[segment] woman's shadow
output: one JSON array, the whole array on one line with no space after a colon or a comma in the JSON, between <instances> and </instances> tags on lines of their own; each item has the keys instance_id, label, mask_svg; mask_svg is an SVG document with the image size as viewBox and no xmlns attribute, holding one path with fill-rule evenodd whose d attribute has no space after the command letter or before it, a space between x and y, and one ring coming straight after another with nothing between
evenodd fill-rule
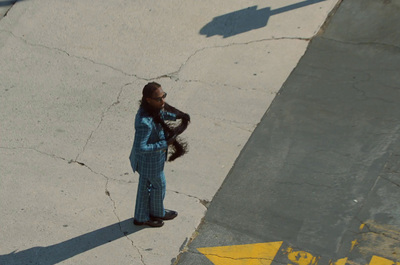
<instances>
[{"instance_id":1,"label":"woman's shadow","mask_svg":"<svg viewBox=\"0 0 400 265\"><path fill-rule=\"evenodd\" d=\"M71 239L57 244L45 247L34 247L26 250L18 251L3 255L0 255L0 264L11 264L15 265L20 264L35 264L50 265L55 264L87 251L134 233L144 228L142 227L133 226L133 218L126 220L88 233Z\"/></svg>"}]
</instances>

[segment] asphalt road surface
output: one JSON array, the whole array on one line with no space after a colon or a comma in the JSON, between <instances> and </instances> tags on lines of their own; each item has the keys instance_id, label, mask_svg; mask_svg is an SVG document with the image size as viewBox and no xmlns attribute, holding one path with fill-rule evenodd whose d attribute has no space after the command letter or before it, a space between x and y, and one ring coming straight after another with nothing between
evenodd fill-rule
<instances>
[{"instance_id":1,"label":"asphalt road surface","mask_svg":"<svg viewBox=\"0 0 400 265\"><path fill-rule=\"evenodd\" d=\"M302 264L394 264L400 261L400 102L400 1L355 0L342 2L337 11L320 34L313 39L306 53L288 79L255 130L211 204L202 225L186 252L180 257L179 264Z\"/></svg>"}]
</instances>

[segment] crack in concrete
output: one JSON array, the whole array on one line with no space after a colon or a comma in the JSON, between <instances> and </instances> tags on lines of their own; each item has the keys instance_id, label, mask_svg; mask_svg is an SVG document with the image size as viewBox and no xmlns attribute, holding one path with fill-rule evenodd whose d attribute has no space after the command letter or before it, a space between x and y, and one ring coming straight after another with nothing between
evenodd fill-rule
<instances>
[{"instance_id":1,"label":"crack in concrete","mask_svg":"<svg viewBox=\"0 0 400 265\"><path fill-rule=\"evenodd\" d=\"M15 38L20 40L26 44L27 45L34 47L38 47L50 50L56 51L60 53L64 54L70 57L82 60L88 61L96 65L98 65L106 67L118 72L126 76L133 77L143 80L147 80L148 79L142 78L134 74L130 74L122 70L110 65L104 63L100 63L93 60L89 58L83 56L79 56L71 54L66 51L56 47L51 47L44 45L30 42L22 37L18 36L16 36L13 32L6 30L0 30L0 32L4 32L9 34L13 36Z\"/></svg>"},{"instance_id":2,"label":"crack in concrete","mask_svg":"<svg viewBox=\"0 0 400 265\"><path fill-rule=\"evenodd\" d=\"M312 38L302 37L276 37L272 36L272 38L268 38L246 42L240 43L241 42L235 43L231 43L223 45L218 45L205 47L198 49L195 51L190 55L188 57L181 65L176 71L156 77L155 79L168 78L169 78L176 81L180 80L178 76L179 74L189 61L200 52L211 49L224 48L230 47L232 46L247 45L255 43L271 41L290 40L310 41L311 39ZM190 80L186 80L184 81L188 81Z\"/></svg>"},{"instance_id":3,"label":"crack in concrete","mask_svg":"<svg viewBox=\"0 0 400 265\"><path fill-rule=\"evenodd\" d=\"M97 175L101 175L109 181L121 182L126 183L133 183L133 182L122 180L112 178L105 175L101 173L99 173L90 168L89 166L82 162L75 160L70 159L70 160L67 159L63 157L53 154L47 153L45 152L32 147L8 147L0 146L0 149L9 150L24 150L33 151L38 153L49 157L67 162L69 164L75 163L79 165L87 168L93 173Z\"/></svg>"},{"instance_id":4,"label":"crack in concrete","mask_svg":"<svg viewBox=\"0 0 400 265\"><path fill-rule=\"evenodd\" d=\"M179 80L179 74L189 61L197 54L205 50L211 49L222 48L241 45L247 45L255 43L271 41L290 40L310 41L313 37L274 37L251 41L247 42L240 43L231 43L224 45L220 45L205 47L198 49L191 54L181 65L177 70L169 73L154 77L149 78L141 77L135 74L130 74L122 70L110 65L102 63L97 62L89 58L82 56L73 55L66 51L59 48L54 47L50 47L40 44L36 44L28 41L22 37L16 36L13 32L5 30L0 30L1 32L5 32L11 35L15 38L20 40L29 46L45 48L45 49L54 50L60 53L62 53L70 57L82 60L85 60L97 65L107 67L113 70L121 73L126 76L134 77L140 80L148 81L166 78L177 81ZM197 80L191 80L197 82L202 82ZM185 81L191 81L189 80L182 80Z\"/></svg>"},{"instance_id":5,"label":"crack in concrete","mask_svg":"<svg viewBox=\"0 0 400 265\"><path fill-rule=\"evenodd\" d=\"M124 236L132 245L135 248L139 255L141 260L142 264L145 265L144 258L140 250L128 236L123 230L121 224L121 218L118 216L117 211L117 207L115 202L112 198L110 193L107 188L109 181L107 178L106 185L106 194L109 198L113 205L113 212L117 219L119 224L119 228L121 232Z\"/></svg>"},{"instance_id":6,"label":"crack in concrete","mask_svg":"<svg viewBox=\"0 0 400 265\"><path fill-rule=\"evenodd\" d=\"M9 34L25 43L27 45L56 51L64 54L70 57L82 60L85 60L97 65L104 66L130 77L134 77L140 80L149 81L157 79L168 78L176 81L180 79L177 76L192 57L193 57L198 53L205 50L209 49L222 48L233 46L242 45L247 45L260 42L272 41L289 40L293 40L310 41L312 38L302 37L275 37L263 39L240 43L232 43L224 45L220 45L205 47L199 49L192 53L181 65L177 70L170 73L161 75L156 77L149 78L141 77L137 75L128 73L122 70L110 65L102 63L97 62L87 57L74 55L62 49L55 47L51 47L44 45L30 42L22 37L15 35L12 31L4 30L0 30L0 32L4 32Z\"/></svg>"},{"instance_id":7,"label":"crack in concrete","mask_svg":"<svg viewBox=\"0 0 400 265\"><path fill-rule=\"evenodd\" d=\"M124 236L131 242L132 245L137 251L140 256L141 261L143 265L147 265L146 264L144 260L144 257L139 248L135 245L134 244L133 240L131 240L128 236Z\"/></svg>"},{"instance_id":8,"label":"crack in concrete","mask_svg":"<svg viewBox=\"0 0 400 265\"><path fill-rule=\"evenodd\" d=\"M93 135L99 128L103 122L104 119L109 110L120 103L120 100L119 100L124 88L127 86L133 84L131 83L127 83L121 87L117 96L116 101L115 101L109 106L104 110L102 111L101 115L100 120L96 128L91 132L84 145L81 152L76 156L75 161L77 161L81 155L85 152L87 146Z\"/></svg>"},{"instance_id":9,"label":"crack in concrete","mask_svg":"<svg viewBox=\"0 0 400 265\"><path fill-rule=\"evenodd\" d=\"M110 193L107 188L109 181L107 178L106 185L106 194L109 198L113 205L113 212L117 219L119 224L119 228L122 234L124 234L125 237L137 251L140 257L141 261L143 265L147 265L146 264L144 260L144 257L140 250L128 236L123 230L121 226L121 220L117 213L117 207L115 202L112 198Z\"/></svg>"},{"instance_id":10,"label":"crack in concrete","mask_svg":"<svg viewBox=\"0 0 400 265\"><path fill-rule=\"evenodd\" d=\"M189 198L193 198L199 201L199 203L203 205L205 208L209 208L208 207L210 203L211 202L205 199L201 199L193 195L191 195L177 191L173 190L169 190L168 188L168 191L173 192L177 194L183 195L189 197Z\"/></svg>"},{"instance_id":11,"label":"crack in concrete","mask_svg":"<svg viewBox=\"0 0 400 265\"><path fill-rule=\"evenodd\" d=\"M374 228L373 224L365 223L366 222L361 222L368 231L363 231L356 233L360 235L363 234L368 234L370 233L383 236L400 242L400 233L397 234L398 237L394 237L397 235L391 231L387 232L385 231L378 231L379 228L375 229ZM390 234L388 233L390 232Z\"/></svg>"},{"instance_id":12,"label":"crack in concrete","mask_svg":"<svg viewBox=\"0 0 400 265\"><path fill-rule=\"evenodd\" d=\"M369 41L359 42L349 41L336 39L323 36L320 36L321 39L323 39L340 43L345 44L367 46L381 46L387 50L389 48L394 49L398 52L400 50L400 46L393 44L386 43L382 42Z\"/></svg>"},{"instance_id":13,"label":"crack in concrete","mask_svg":"<svg viewBox=\"0 0 400 265\"><path fill-rule=\"evenodd\" d=\"M108 190L108 185L110 178L103 174L95 171L90 167L84 163L76 160L71 160L67 162L70 164L75 163L88 169L93 173L97 175L99 175L105 178L106 182L105 187L105 194L111 198L110 196L110 192ZM114 204L115 206L115 203L116 202L112 201Z\"/></svg>"},{"instance_id":14,"label":"crack in concrete","mask_svg":"<svg viewBox=\"0 0 400 265\"><path fill-rule=\"evenodd\" d=\"M139 255L142 263L143 265L147 265L146 264L144 260L144 257L140 250L128 236L123 230L121 226L121 219L118 215L117 212L117 208L116 203L111 196L111 194L109 190L108 191L108 186L110 179L110 178L103 174L95 171L88 166L83 163L81 163L77 161L72 161L79 164L87 168L92 172L95 174L103 176L106 180L105 187L105 193L109 198L113 205L113 212L118 221L119 228L121 232L125 237L132 245L135 248Z\"/></svg>"},{"instance_id":15,"label":"crack in concrete","mask_svg":"<svg viewBox=\"0 0 400 265\"><path fill-rule=\"evenodd\" d=\"M75 163L79 165L87 168L93 173L99 175L101 175L111 181L128 184L137 183L137 182L132 181L128 181L120 179L116 179L97 172L93 170L88 166L84 163L77 160L69 159L53 154L42 151L32 147L8 147L0 146L0 149L9 150L24 150L33 151L38 153L49 157L67 162L69 164Z\"/></svg>"},{"instance_id":16,"label":"crack in concrete","mask_svg":"<svg viewBox=\"0 0 400 265\"><path fill-rule=\"evenodd\" d=\"M387 181L396 186L400 188L400 184L395 182L390 179L386 177L381 176L381 178Z\"/></svg>"},{"instance_id":17,"label":"crack in concrete","mask_svg":"<svg viewBox=\"0 0 400 265\"><path fill-rule=\"evenodd\" d=\"M139 255L142 263L144 265L146 265L145 261L144 263L144 258L140 250L128 236L123 230L121 226L121 218L118 216L116 203L113 199L109 190L108 189L108 185L110 180L111 179L102 173L99 173L95 171L87 165L81 162L77 161L71 161L68 163L77 163L82 166L86 167L88 169L93 173L104 177L106 181L105 186L105 192L106 196L108 196L113 206L113 213L117 219L118 220L119 228L122 234L124 234L125 238L130 241L133 247L135 248Z\"/></svg>"},{"instance_id":18,"label":"crack in concrete","mask_svg":"<svg viewBox=\"0 0 400 265\"><path fill-rule=\"evenodd\" d=\"M24 150L33 151L41 154L47 156L51 157L55 159L63 160L64 161L68 161L67 159L60 156L58 156L54 154L50 154L34 148L32 147L8 147L0 146L0 149L11 150Z\"/></svg>"},{"instance_id":19,"label":"crack in concrete","mask_svg":"<svg viewBox=\"0 0 400 265\"><path fill-rule=\"evenodd\" d=\"M62 157L51 154L38 150L34 148L26 147L6 147L0 146L0 149L11 150L27 150L36 152L41 154L47 156L64 161L68 161L68 165L69 164L75 163L86 168L95 174L104 177L105 181L106 181L105 186L105 193L109 198L113 206L113 213L116 217L118 221L120 230L123 235L130 241L132 245L137 251L140 256L143 265L145 265L144 258L140 250L136 245L135 247L133 240L130 239L123 230L121 226L121 218L118 216L116 203L111 196L111 194L109 190L108 189L108 185L110 181L110 180L119 181L114 179L110 178L102 173L97 172L90 167L84 163L76 160L68 160Z\"/></svg>"}]
</instances>

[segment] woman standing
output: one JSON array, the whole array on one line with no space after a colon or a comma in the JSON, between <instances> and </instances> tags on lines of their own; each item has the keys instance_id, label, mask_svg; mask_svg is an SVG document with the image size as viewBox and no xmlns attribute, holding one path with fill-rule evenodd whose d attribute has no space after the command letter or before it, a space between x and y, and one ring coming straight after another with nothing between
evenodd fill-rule
<instances>
[{"instance_id":1,"label":"woman standing","mask_svg":"<svg viewBox=\"0 0 400 265\"><path fill-rule=\"evenodd\" d=\"M176 139L177 135L183 132L186 127L176 130L165 123L165 120L175 121L177 119L182 119L182 123L187 125L190 120L190 116L168 105L165 101L167 95L158 83L152 82L143 87L141 104L135 119L135 136L132 150L130 156L130 160L133 171L139 173L139 179L135 209L134 220L134 225L147 225L153 227L160 227L164 224L163 220L172 220L179 214L175 211L164 209L163 203L166 191L166 182L164 172L164 165L167 158L168 150L168 145L175 144L173 145L185 149ZM172 112L168 112L164 109L167 105Z\"/></svg>"}]
</instances>

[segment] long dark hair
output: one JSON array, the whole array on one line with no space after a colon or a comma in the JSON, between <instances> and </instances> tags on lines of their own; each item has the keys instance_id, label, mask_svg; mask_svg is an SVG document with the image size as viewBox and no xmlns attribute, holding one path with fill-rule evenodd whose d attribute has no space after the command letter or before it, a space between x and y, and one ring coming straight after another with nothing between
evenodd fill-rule
<instances>
[{"instance_id":1,"label":"long dark hair","mask_svg":"<svg viewBox=\"0 0 400 265\"><path fill-rule=\"evenodd\" d=\"M175 136L175 140L169 146L169 156L168 160L169 162L173 161L177 158L182 156L188 152L188 145L186 141L177 136L183 133L186 129L190 121L187 119L181 119L179 123L174 123L170 122L166 123L161 117L161 112L153 107L147 102L146 98L151 98L154 91L161 87L161 85L155 82L151 82L146 85L143 89L142 95L142 99L140 102L140 106L148 115L152 117L154 122L161 125L164 131L165 136L167 140ZM179 117L181 117L186 114L165 102L164 109L166 111L175 114Z\"/></svg>"}]
</instances>

